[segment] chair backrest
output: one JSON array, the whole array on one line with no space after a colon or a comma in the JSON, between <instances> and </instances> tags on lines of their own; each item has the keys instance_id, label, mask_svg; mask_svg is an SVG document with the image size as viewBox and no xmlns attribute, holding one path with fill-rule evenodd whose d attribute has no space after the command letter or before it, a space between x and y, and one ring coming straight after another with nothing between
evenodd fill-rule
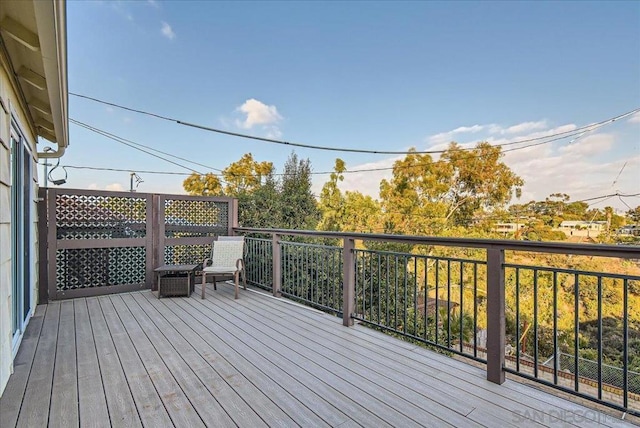
<instances>
[{"instance_id":1,"label":"chair backrest","mask_svg":"<svg viewBox=\"0 0 640 428\"><path fill-rule=\"evenodd\" d=\"M244 242L245 238L244 236L227 236L221 235L217 237L217 241L240 241ZM243 253L244 256L246 257L248 249L245 246Z\"/></svg>"},{"instance_id":2,"label":"chair backrest","mask_svg":"<svg viewBox=\"0 0 640 428\"><path fill-rule=\"evenodd\" d=\"M212 260L212 266L218 266L231 267L236 265L237 260L243 258L244 240L238 240L226 241L216 241L213 243Z\"/></svg>"},{"instance_id":3,"label":"chair backrest","mask_svg":"<svg viewBox=\"0 0 640 428\"><path fill-rule=\"evenodd\" d=\"M222 235L217 237L217 241L244 241L244 236L222 236Z\"/></svg>"}]
</instances>

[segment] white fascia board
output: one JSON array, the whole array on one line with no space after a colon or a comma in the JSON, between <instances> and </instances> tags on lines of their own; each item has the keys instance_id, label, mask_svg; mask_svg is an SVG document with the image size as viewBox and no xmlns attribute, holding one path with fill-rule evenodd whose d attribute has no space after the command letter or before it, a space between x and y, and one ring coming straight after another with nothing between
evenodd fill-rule
<instances>
[{"instance_id":1,"label":"white fascia board","mask_svg":"<svg viewBox=\"0 0 640 428\"><path fill-rule=\"evenodd\" d=\"M33 4L38 30L49 99L52 120L55 130L55 141L58 146L58 151L54 152L38 153L38 156L43 158L60 157L69 143L68 123L68 89L67 56L66 9L66 2L62 0L34 0Z\"/></svg>"}]
</instances>

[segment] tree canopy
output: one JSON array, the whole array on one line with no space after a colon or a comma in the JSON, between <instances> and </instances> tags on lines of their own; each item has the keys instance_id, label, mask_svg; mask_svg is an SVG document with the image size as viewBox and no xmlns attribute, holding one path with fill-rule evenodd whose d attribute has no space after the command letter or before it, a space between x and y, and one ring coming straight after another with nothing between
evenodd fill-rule
<instances>
[{"instance_id":1,"label":"tree canopy","mask_svg":"<svg viewBox=\"0 0 640 428\"><path fill-rule=\"evenodd\" d=\"M428 154L409 153L404 159L396 161L393 168L393 177L389 180L382 180L380 187L380 198L385 220L385 227L390 232L418 234L436 234L451 226L468 226L472 224L474 217L483 212L498 210L506 205L514 196L519 196L524 181L500 160L502 154L500 146L492 146L487 143L479 143L474 149L466 150L456 143L452 143L437 161Z\"/></svg>"},{"instance_id":2,"label":"tree canopy","mask_svg":"<svg viewBox=\"0 0 640 428\"><path fill-rule=\"evenodd\" d=\"M254 159L251 153L247 153L222 171L222 180L214 174L210 173L203 175L193 174L183 181L183 188L191 195L228 196L237 198L239 206L238 219L241 225L256 227L315 229L319 216L316 201L311 191L311 165L308 159L299 159L295 153L291 154L284 166L284 171L279 180L275 177L275 170L272 163L264 161L260 162Z\"/></svg>"}]
</instances>

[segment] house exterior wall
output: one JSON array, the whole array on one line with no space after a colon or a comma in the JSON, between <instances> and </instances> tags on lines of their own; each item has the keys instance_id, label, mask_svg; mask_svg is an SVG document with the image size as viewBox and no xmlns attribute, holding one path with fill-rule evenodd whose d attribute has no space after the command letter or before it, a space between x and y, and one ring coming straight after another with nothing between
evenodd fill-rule
<instances>
[{"instance_id":1,"label":"house exterior wall","mask_svg":"<svg viewBox=\"0 0 640 428\"><path fill-rule=\"evenodd\" d=\"M37 220L37 206L36 197L37 193L36 156L35 137L27 117L28 112L24 111L7 67L6 58L0 57L1 68L0 77L0 236L0 394L1 396L13 368L13 359L17 344L13 343L12 328L12 307L13 297L12 271L11 198L12 176L10 166L11 150L11 117L13 116L29 146L32 154L32 181L29 199L31 241L29 250L31 254L31 272L29 280L31 289L30 309L32 313L37 303Z\"/></svg>"},{"instance_id":2,"label":"house exterior wall","mask_svg":"<svg viewBox=\"0 0 640 428\"><path fill-rule=\"evenodd\" d=\"M513 233L517 232L517 231L525 228L526 224L524 223L513 223L509 222L511 223L498 223L495 225L493 230L497 232L504 233Z\"/></svg>"}]
</instances>

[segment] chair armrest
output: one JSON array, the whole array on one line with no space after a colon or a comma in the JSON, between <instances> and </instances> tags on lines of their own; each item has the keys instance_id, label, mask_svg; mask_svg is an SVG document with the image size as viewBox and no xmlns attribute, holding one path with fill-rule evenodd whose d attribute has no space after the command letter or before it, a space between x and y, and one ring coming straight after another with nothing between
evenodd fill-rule
<instances>
[{"instance_id":1,"label":"chair armrest","mask_svg":"<svg viewBox=\"0 0 640 428\"><path fill-rule=\"evenodd\" d=\"M203 269L213 264L212 259L208 258L205 258L202 264Z\"/></svg>"},{"instance_id":2,"label":"chair armrest","mask_svg":"<svg viewBox=\"0 0 640 428\"><path fill-rule=\"evenodd\" d=\"M244 260L242 259L238 259L236 262L236 266L237 270L244 270Z\"/></svg>"}]
</instances>

